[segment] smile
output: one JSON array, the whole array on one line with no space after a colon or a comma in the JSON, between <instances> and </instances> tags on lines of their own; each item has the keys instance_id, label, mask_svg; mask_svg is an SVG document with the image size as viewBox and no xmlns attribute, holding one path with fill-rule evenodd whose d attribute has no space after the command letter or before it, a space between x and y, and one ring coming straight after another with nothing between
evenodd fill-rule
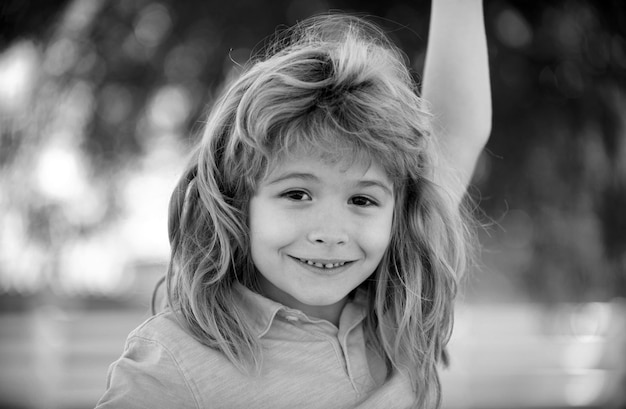
<instances>
[{"instance_id":1,"label":"smile","mask_svg":"<svg viewBox=\"0 0 626 409\"><path fill-rule=\"evenodd\" d=\"M295 257L291 257L302 263L319 268L327 269L331 269L343 266L351 262L349 261L330 261L312 260Z\"/></svg>"}]
</instances>

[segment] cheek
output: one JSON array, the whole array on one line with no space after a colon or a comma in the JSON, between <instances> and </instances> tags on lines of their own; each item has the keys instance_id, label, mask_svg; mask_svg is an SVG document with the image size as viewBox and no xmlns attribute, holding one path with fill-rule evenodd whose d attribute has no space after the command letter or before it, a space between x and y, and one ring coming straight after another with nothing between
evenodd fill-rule
<instances>
[{"instance_id":1,"label":"cheek","mask_svg":"<svg viewBox=\"0 0 626 409\"><path fill-rule=\"evenodd\" d=\"M393 215L389 214L381 218L363 226L363 228L359 235L361 239L361 245L372 253L376 253L382 255L387 248L391 240L392 224Z\"/></svg>"},{"instance_id":2,"label":"cheek","mask_svg":"<svg viewBox=\"0 0 626 409\"><path fill-rule=\"evenodd\" d=\"M271 217L265 208L257 199L253 199L250 201L249 212L249 228L251 245L254 246L258 243L262 243L265 238L264 236L268 234L268 228L271 229L273 224L268 221Z\"/></svg>"},{"instance_id":3,"label":"cheek","mask_svg":"<svg viewBox=\"0 0 626 409\"><path fill-rule=\"evenodd\" d=\"M257 267L265 265L265 260L270 251L266 248L273 242L272 236L276 234L272 232L273 226L265 208L260 204L258 200L252 199L250 202L248 220L249 225L250 243L250 254L253 262Z\"/></svg>"},{"instance_id":4,"label":"cheek","mask_svg":"<svg viewBox=\"0 0 626 409\"><path fill-rule=\"evenodd\" d=\"M256 200L254 199L250 201L249 216L250 239L252 248L259 247L266 247L279 245L288 236L289 226L285 217L280 215L277 211L261 199Z\"/></svg>"}]
</instances>

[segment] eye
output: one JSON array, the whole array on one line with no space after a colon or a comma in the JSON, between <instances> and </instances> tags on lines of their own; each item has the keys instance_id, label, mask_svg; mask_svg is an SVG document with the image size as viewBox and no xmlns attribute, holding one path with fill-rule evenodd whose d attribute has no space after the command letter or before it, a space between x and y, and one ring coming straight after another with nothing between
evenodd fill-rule
<instances>
[{"instance_id":1,"label":"eye","mask_svg":"<svg viewBox=\"0 0 626 409\"><path fill-rule=\"evenodd\" d=\"M378 203L371 199L367 197L363 196L355 196L351 198L350 197L349 203L359 207L365 207L376 206L379 204Z\"/></svg>"},{"instance_id":2,"label":"eye","mask_svg":"<svg viewBox=\"0 0 626 409\"><path fill-rule=\"evenodd\" d=\"M281 194L281 197L283 197L293 201L308 201L312 200L310 195L305 191L301 190L291 190Z\"/></svg>"}]
</instances>

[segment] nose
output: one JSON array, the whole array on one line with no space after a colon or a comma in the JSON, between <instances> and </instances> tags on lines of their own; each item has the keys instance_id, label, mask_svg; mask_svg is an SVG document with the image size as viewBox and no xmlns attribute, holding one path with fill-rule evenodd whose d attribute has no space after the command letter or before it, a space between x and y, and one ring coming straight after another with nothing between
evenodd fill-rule
<instances>
[{"instance_id":1,"label":"nose","mask_svg":"<svg viewBox=\"0 0 626 409\"><path fill-rule=\"evenodd\" d=\"M310 225L309 231L307 237L310 242L316 244L329 246L345 244L349 242L349 236L344 215L338 213L342 213L336 209L328 209L327 211L323 211L318 213Z\"/></svg>"},{"instance_id":2,"label":"nose","mask_svg":"<svg viewBox=\"0 0 626 409\"><path fill-rule=\"evenodd\" d=\"M319 229L309 233L309 241L316 244L327 245L329 246L334 245L342 245L347 243L348 239L347 235L338 231L329 231L325 229Z\"/></svg>"}]
</instances>

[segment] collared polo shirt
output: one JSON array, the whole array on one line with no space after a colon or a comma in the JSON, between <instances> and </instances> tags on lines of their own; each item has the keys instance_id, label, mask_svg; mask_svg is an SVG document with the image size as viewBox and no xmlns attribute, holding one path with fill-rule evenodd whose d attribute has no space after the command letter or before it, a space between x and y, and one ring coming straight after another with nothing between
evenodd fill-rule
<instances>
[{"instance_id":1,"label":"collared polo shirt","mask_svg":"<svg viewBox=\"0 0 626 409\"><path fill-rule=\"evenodd\" d=\"M311 408L409 408L414 395L407 379L398 373L385 380L386 370L383 361L366 347L362 323L366 313L365 296L359 292L342 310L338 327L327 321L310 317L300 311L286 307L255 293L241 285L237 285L234 294L261 345L262 352L260 374L248 374L241 372L219 351L205 346L189 335L178 322L173 311L165 311L150 318L129 335L122 356L109 367L106 391L98 404L97 409L122 408L230 408Z\"/></svg>"}]
</instances>

